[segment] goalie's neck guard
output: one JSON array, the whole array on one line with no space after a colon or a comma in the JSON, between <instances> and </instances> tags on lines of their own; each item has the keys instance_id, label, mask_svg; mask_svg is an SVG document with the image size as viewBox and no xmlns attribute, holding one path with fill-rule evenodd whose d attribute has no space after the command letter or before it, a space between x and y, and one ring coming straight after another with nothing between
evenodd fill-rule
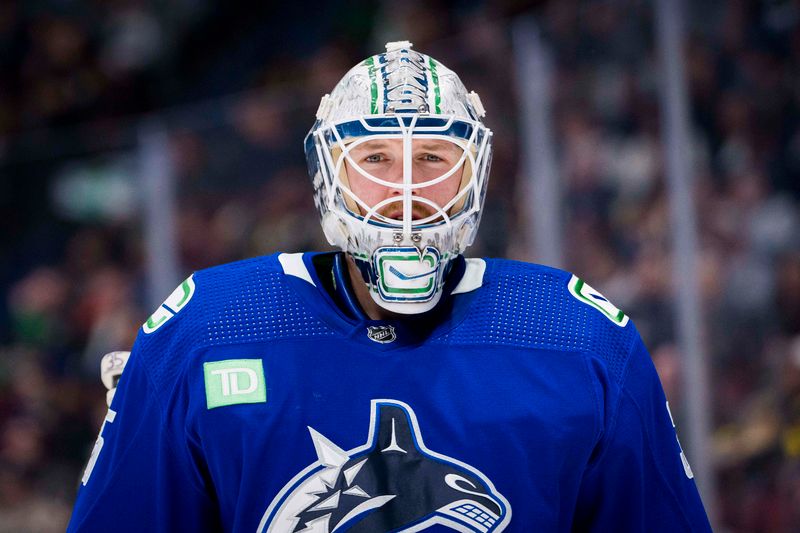
<instances>
[{"instance_id":1,"label":"goalie's neck guard","mask_svg":"<svg viewBox=\"0 0 800 533\"><path fill-rule=\"evenodd\" d=\"M412 50L410 42L387 43L387 52L370 57L350 70L329 95L323 96L315 123L305 140L306 155L324 232L329 242L353 256L376 303L390 312L415 315L432 309L441 297L442 287L452 262L475 238L486 190L491 156L491 132L482 124L483 107L476 92L468 93L456 74L431 57ZM391 178L372 163L392 160L397 162ZM366 159L353 155L373 148L378 145L390 155L369 152ZM418 169L418 163L431 165L436 172ZM441 167L441 160L448 161L449 168ZM446 150L444 158L435 150ZM442 197L443 189L453 192ZM426 152L432 144L434 154Z\"/></svg>"}]
</instances>

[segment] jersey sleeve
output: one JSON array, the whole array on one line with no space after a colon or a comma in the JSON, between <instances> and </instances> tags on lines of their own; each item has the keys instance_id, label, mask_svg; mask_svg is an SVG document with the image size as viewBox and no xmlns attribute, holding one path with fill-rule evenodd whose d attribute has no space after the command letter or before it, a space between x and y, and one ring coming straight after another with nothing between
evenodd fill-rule
<instances>
[{"instance_id":1,"label":"jersey sleeve","mask_svg":"<svg viewBox=\"0 0 800 533\"><path fill-rule=\"evenodd\" d=\"M709 523L688 463L683 453L674 428L666 399L653 363L640 337L636 334L626 370L620 386L605 385L607 418L603 424L603 432L592 460L584 473L573 528L577 531L640 531L644 532L711 531Z\"/></svg>"},{"instance_id":2,"label":"jersey sleeve","mask_svg":"<svg viewBox=\"0 0 800 533\"><path fill-rule=\"evenodd\" d=\"M158 345L141 341L145 334L140 333L119 383L118 389L104 422L82 480L68 530L72 532L116 531L207 531L220 529L212 491L207 490L189 439L185 434L180 409L171 409L169 417L162 405L162 391L155 387L147 371L147 350L157 350Z\"/></svg>"}]
</instances>

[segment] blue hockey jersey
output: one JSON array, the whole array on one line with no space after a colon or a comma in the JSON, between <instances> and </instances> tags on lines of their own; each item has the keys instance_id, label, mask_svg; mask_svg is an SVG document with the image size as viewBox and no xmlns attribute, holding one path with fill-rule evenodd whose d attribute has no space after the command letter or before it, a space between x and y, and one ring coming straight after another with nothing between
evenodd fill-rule
<instances>
[{"instance_id":1,"label":"blue hockey jersey","mask_svg":"<svg viewBox=\"0 0 800 533\"><path fill-rule=\"evenodd\" d=\"M709 523L675 432L662 389L647 351L629 318L576 276L548 267L503 260L463 259L443 305L422 319L377 322L350 317L335 304L312 265L313 254L279 254L196 272L177 289L142 327L83 477L68 531L392 532L397 531L521 532L542 531L710 531Z\"/></svg>"}]
</instances>

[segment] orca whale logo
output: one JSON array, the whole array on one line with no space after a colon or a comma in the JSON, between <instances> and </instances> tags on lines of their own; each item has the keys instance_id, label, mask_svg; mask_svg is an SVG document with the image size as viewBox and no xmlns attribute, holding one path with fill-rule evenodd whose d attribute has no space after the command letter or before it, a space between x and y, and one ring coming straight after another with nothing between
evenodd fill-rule
<instances>
[{"instance_id":1,"label":"orca whale logo","mask_svg":"<svg viewBox=\"0 0 800 533\"><path fill-rule=\"evenodd\" d=\"M399 532L418 532L435 525L465 533L503 532L512 517L510 505L488 478L476 469L458 460L429 450L424 444L414 411L407 404L394 400L372 400L369 434L365 445L346 452L309 426L318 459L292 479L272 501L262 518L258 531L270 533L333 533L346 531L356 533Z\"/></svg>"}]
</instances>

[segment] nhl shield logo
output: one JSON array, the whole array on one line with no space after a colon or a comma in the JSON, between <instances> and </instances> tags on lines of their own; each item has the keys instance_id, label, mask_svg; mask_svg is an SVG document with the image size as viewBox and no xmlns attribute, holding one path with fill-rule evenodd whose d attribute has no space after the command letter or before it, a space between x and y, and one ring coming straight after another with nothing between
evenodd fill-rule
<instances>
[{"instance_id":1,"label":"nhl shield logo","mask_svg":"<svg viewBox=\"0 0 800 533\"><path fill-rule=\"evenodd\" d=\"M394 327L390 325L385 326L369 326L367 334L370 339L376 342L384 344L393 342L397 338Z\"/></svg>"}]
</instances>

